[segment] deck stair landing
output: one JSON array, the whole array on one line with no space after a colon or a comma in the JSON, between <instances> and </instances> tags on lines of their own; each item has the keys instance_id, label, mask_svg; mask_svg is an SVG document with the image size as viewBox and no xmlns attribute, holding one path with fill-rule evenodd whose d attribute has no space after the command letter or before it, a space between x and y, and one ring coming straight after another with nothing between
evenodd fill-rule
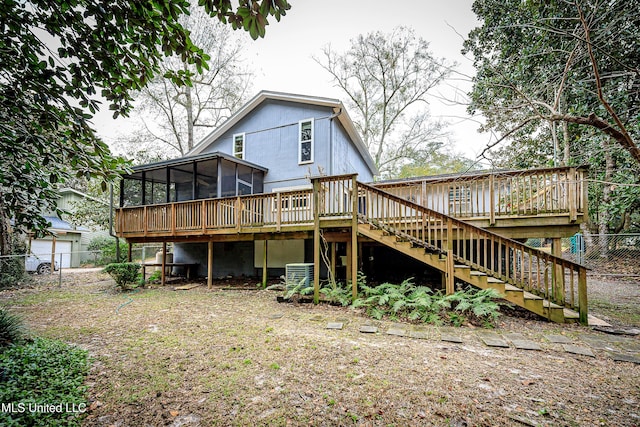
<instances>
[{"instance_id":1,"label":"deck stair landing","mask_svg":"<svg viewBox=\"0 0 640 427\"><path fill-rule=\"evenodd\" d=\"M426 264L444 273L447 280L447 292L453 291L454 280L459 280L481 289L492 288L502 294L507 301L558 323L580 321L586 325L588 321L586 306L586 269L582 266L512 240L408 201L371 186L358 183L358 191L360 202L358 213L358 233Z\"/></svg>"}]
</instances>

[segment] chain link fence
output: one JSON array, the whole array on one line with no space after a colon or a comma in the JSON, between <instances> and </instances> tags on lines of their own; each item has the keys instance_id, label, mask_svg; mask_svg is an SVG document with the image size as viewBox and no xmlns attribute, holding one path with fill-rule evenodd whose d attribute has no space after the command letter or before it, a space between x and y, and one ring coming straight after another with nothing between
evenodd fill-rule
<instances>
[{"instance_id":1,"label":"chain link fence","mask_svg":"<svg viewBox=\"0 0 640 427\"><path fill-rule=\"evenodd\" d=\"M569 238L562 238L562 254L563 258L579 263L590 269L589 273L603 276L640 278L640 234L593 234L587 235L577 234ZM529 239L526 244L551 252L551 239Z\"/></svg>"},{"instance_id":2,"label":"chain link fence","mask_svg":"<svg viewBox=\"0 0 640 427\"><path fill-rule=\"evenodd\" d=\"M61 284L69 279L77 278L79 273L95 273L97 269L101 269L108 264L116 261L116 251L112 248L103 250L76 251L72 253L66 252L21 254L0 256L0 289L26 285L33 282L46 283L52 283L57 282ZM132 245L132 261L140 263L152 263L157 261L158 254L162 252L162 245ZM121 245L120 262L127 261L127 245Z\"/></svg>"}]
</instances>

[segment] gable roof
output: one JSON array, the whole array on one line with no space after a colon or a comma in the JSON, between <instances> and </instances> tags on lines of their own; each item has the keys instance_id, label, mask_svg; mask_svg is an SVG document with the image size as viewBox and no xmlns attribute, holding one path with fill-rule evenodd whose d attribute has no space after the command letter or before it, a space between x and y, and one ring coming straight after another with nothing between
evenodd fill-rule
<instances>
[{"instance_id":1,"label":"gable roof","mask_svg":"<svg viewBox=\"0 0 640 427\"><path fill-rule=\"evenodd\" d=\"M373 175L377 175L378 171L376 166L364 143L356 129L344 106L340 100L328 98L269 91L261 91L221 125L204 138L190 151L185 156L191 156L201 154L204 149L210 144L219 138L230 129L260 105L267 100L276 100L330 107L332 108L336 117L344 128L360 154L371 171Z\"/></svg>"}]
</instances>

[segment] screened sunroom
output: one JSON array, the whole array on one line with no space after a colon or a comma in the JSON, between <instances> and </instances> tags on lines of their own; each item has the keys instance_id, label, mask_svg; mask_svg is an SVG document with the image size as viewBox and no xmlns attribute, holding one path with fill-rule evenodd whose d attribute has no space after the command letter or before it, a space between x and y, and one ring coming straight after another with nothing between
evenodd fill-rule
<instances>
[{"instance_id":1,"label":"screened sunroom","mask_svg":"<svg viewBox=\"0 0 640 427\"><path fill-rule=\"evenodd\" d=\"M120 185L120 207L126 207L168 203L203 199L227 197L250 194L259 194L263 192L263 185L266 168L247 162L226 154L218 152L142 165L134 167L132 173L124 175Z\"/></svg>"}]
</instances>

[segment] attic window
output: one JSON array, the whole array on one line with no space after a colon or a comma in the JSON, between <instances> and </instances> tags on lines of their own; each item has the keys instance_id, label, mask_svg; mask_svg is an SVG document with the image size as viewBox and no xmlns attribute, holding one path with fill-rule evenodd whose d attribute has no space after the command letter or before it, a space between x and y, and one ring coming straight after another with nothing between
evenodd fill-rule
<instances>
[{"instance_id":1,"label":"attic window","mask_svg":"<svg viewBox=\"0 0 640 427\"><path fill-rule=\"evenodd\" d=\"M314 119L307 119L299 122L299 164L313 163L313 149L314 127Z\"/></svg>"},{"instance_id":2,"label":"attic window","mask_svg":"<svg viewBox=\"0 0 640 427\"><path fill-rule=\"evenodd\" d=\"M244 161L245 151L245 135L246 134L243 133L239 134L235 134L233 137L233 154L236 158L243 159Z\"/></svg>"}]
</instances>

